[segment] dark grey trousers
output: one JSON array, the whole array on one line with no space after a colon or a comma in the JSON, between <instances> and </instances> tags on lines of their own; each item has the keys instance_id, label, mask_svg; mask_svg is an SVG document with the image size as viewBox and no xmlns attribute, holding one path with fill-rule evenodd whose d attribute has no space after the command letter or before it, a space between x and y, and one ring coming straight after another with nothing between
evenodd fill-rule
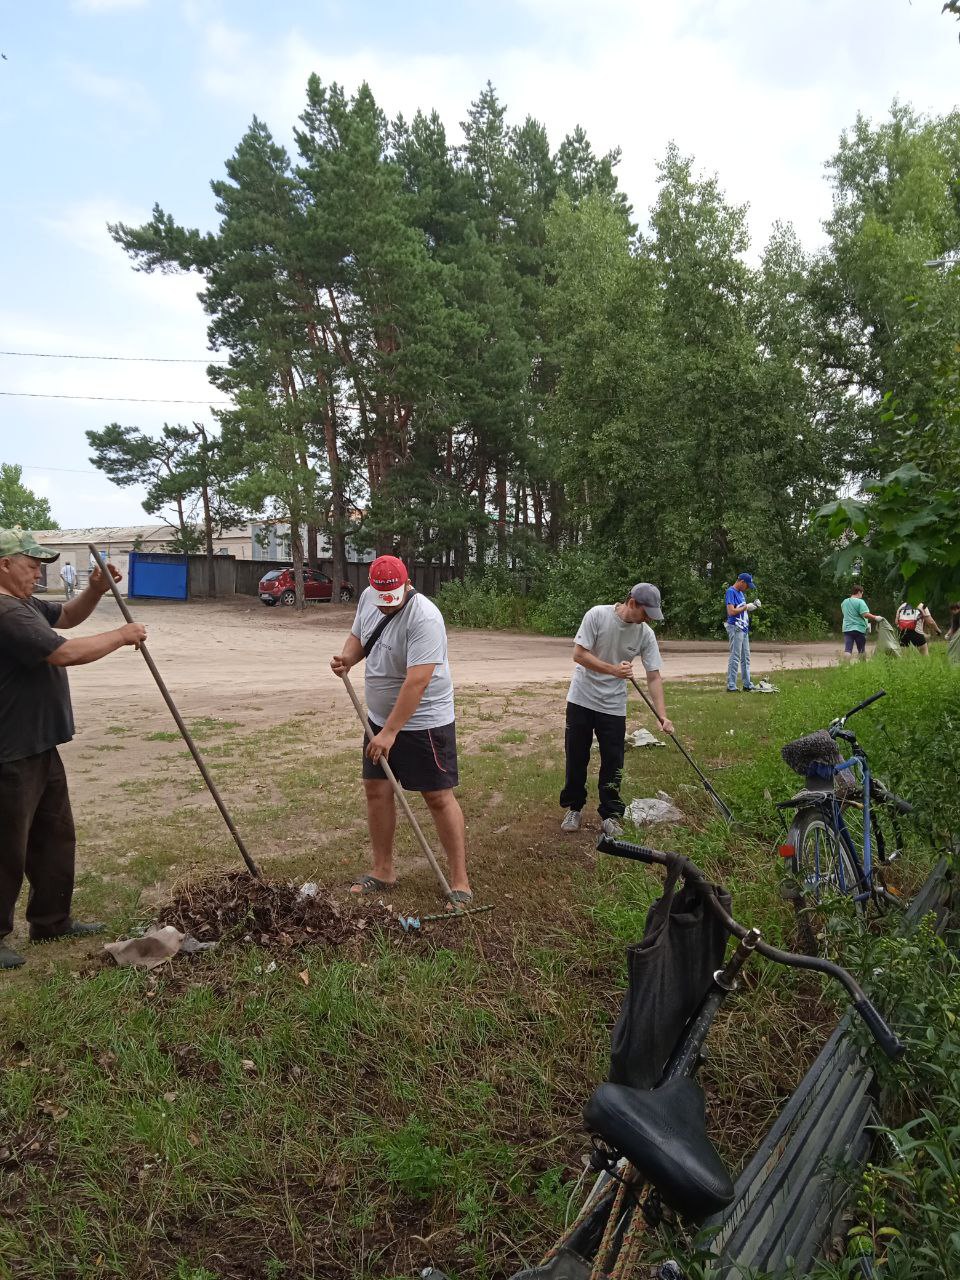
<instances>
[{"instance_id":1,"label":"dark grey trousers","mask_svg":"<svg viewBox=\"0 0 960 1280\"><path fill-rule=\"evenodd\" d=\"M567 701L566 708L565 747L566 769L565 784L560 796L560 806L580 811L584 807L587 797L587 779L592 739L596 735L600 757L598 813L602 819L622 817L626 809L619 793L624 764L626 717L598 712Z\"/></svg>"},{"instance_id":2,"label":"dark grey trousers","mask_svg":"<svg viewBox=\"0 0 960 1280\"><path fill-rule=\"evenodd\" d=\"M25 915L33 938L55 937L69 928L75 864L75 832L64 767L56 749L11 762L0 763L0 939L13 929L15 906L25 875L30 887Z\"/></svg>"}]
</instances>

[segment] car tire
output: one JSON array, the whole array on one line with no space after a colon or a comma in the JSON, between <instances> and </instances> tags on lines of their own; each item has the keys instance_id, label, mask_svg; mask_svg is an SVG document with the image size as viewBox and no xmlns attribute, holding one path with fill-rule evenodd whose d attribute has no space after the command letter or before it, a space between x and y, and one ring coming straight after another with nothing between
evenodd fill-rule
<instances>
[{"instance_id":1,"label":"car tire","mask_svg":"<svg viewBox=\"0 0 960 1280\"><path fill-rule=\"evenodd\" d=\"M352 588L341 588L339 595L339 599L341 603L348 603L352 601L354 593Z\"/></svg>"},{"instance_id":2,"label":"car tire","mask_svg":"<svg viewBox=\"0 0 960 1280\"><path fill-rule=\"evenodd\" d=\"M294 589L287 589L281 593L280 598L279 596L280 603L286 606L293 606L296 602L296 594Z\"/></svg>"}]
</instances>

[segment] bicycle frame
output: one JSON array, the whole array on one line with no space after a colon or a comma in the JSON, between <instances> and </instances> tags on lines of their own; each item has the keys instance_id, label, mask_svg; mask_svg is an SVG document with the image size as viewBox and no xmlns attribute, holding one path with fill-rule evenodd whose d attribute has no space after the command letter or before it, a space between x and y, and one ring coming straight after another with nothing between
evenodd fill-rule
<instances>
[{"instance_id":1,"label":"bicycle frame","mask_svg":"<svg viewBox=\"0 0 960 1280\"><path fill-rule=\"evenodd\" d=\"M839 838L844 841L861 881L861 887L865 886L864 890L854 896L854 901L865 901L873 892L873 876L871 802L871 774L866 757L854 756L834 767L834 776L846 769L859 770L863 798L863 824L864 828L862 857L843 817L843 807L836 795L833 796L834 816L834 825ZM842 863L840 873L842 882Z\"/></svg>"},{"instance_id":2,"label":"bicycle frame","mask_svg":"<svg viewBox=\"0 0 960 1280\"><path fill-rule=\"evenodd\" d=\"M882 689L830 723L827 731L834 740L841 739L852 747L853 754L847 759L830 766L830 777L835 778L845 771L853 771L858 775L861 787L863 818L862 850L851 833L843 816L844 805L833 790L815 803L799 803L796 807L794 823L802 813L817 809L826 811L829 803L829 823L842 847L850 859L858 879L858 884L849 886L844 883L843 858L837 858L837 876L840 890L859 903L878 897L886 899L891 897L883 886L876 888L874 872L874 835L872 813L873 778L866 753L860 746L854 734L845 728L847 719L887 694ZM783 857L792 856L792 846L785 844L780 847ZM777 809L792 807L792 802L784 802ZM881 844L879 851L881 859L884 851ZM819 865L815 871L819 879Z\"/></svg>"},{"instance_id":3,"label":"bicycle frame","mask_svg":"<svg viewBox=\"0 0 960 1280\"><path fill-rule=\"evenodd\" d=\"M564 1256L575 1259L592 1257L599 1246L610 1217L614 1195L621 1180L617 1171L617 1158L607 1159L598 1147L591 1160L591 1165L600 1175L576 1219L537 1267L518 1272L510 1280L547 1280ZM662 1073L660 1084L684 1076L694 1076L699 1068L702 1048L720 1009L727 997L738 989L738 974L760 945L759 930L747 929L723 967L714 973L712 982L676 1046ZM598 847L618 856L634 857L636 847L603 836ZM644 1186L635 1186L634 1193L642 1193ZM641 1205L636 1204L628 1210L632 1214Z\"/></svg>"},{"instance_id":4,"label":"bicycle frame","mask_svg":"<svg viewBox=\"0 0 960 1280\"><path fill-rule=\"evenodd\" d=\"M598 842L597 851L655 866L678 869L685 882L697 888L711 911L720 918L737 944L729 959L717 971L698 1008L687 1025L664 1068L660 1084L696 1073L708 1033L725 999L736 989L739 972L755 953L788 967L817 971L837 981L847 991L854 1008L884 1053L894 1061L901 1057L905 1048L854 978L843 968L822 958L786 952L762 942L759 931L740 924L720 903L716 889L697 866L682 854L665 852L603 836ZM607 1148L599 1147L593 1166L600 1174L578 1215L538 1264L515 1273L510 1280L588 1280L599 1273L610 1274L604 1264L608 1257L617 1276L636 1275L636 1255L645 1225L659 1221L660 1202L656 1187L639 1177L636 1169ZM448 1280L442 1273L430 1268L421 1273L423 1280Z\"/></svg>"}]
</instances>

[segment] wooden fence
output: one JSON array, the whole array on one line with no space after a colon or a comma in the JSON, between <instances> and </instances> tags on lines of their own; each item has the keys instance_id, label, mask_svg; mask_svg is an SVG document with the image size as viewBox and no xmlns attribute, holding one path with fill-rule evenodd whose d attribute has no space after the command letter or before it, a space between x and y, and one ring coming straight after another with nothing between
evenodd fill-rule
<instances>
[{"instance_id":1,"label":"wooden fence","mask_svg":"<svg viewBox=\"0 0 960 1280\"><path fill-rule=\"evenodd\" d=\"M277 560L243 560L217 554L214 558L215 588L217 598L225 598L235 594L257 596L259 582L265 574L274 569L291 568L290 562ZM428 596L435 596L444 582L453 579L456 575L453 569L442 565L417 562L408 566L414 586ZM208 569L206 555L190 555L186 557L188 564L188 596L192 599L208 598ZM368 584L369 563L351 561L346 568L346 579L353 589L355 599ZM318 560L319 571L332 576L332 561ZM183 556L170 557L182 563Z\"/></svg>"}]
</instances>

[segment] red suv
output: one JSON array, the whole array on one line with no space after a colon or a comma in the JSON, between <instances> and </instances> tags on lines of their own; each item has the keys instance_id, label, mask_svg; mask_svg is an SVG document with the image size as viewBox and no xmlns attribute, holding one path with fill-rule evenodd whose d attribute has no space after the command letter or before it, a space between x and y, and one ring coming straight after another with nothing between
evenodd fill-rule
<instances>
[{"instance_id":1,"label":"red suv","mask_svg":"<svg viewBox=\"0 0 960 1280\"><path fill-rule=\"evenodd\" d=\"M258 591L261 601L266 605L274 605L278 603L289 606L294 605L296 600L293 568L271 570L259 582ZM330 576L304 567L304 586L306 601L332 601L334 584ZM340 602L346 603L352 600L354 593L352 585L346 581L341 581L338 598Z\"/></svg>"}]
</instances>

